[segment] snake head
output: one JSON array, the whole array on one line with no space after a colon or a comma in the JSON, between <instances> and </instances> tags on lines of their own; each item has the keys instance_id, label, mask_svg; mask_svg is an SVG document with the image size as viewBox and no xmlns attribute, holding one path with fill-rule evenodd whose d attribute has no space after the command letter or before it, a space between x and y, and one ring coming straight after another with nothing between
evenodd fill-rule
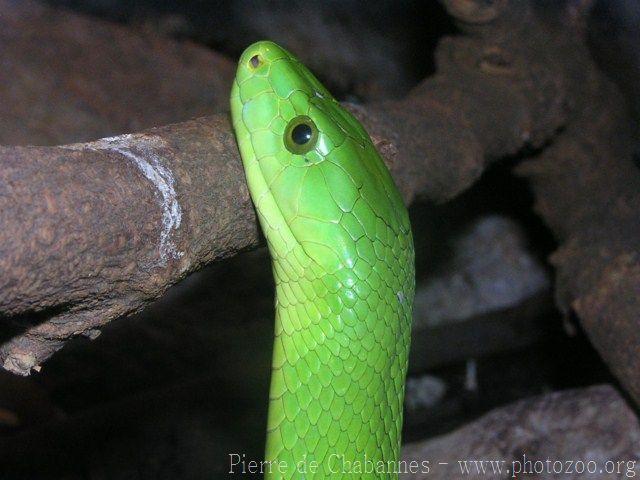
<instances>
[{"instance_id":1,"label":"snake head","mask_svg":"<svg viewBox=\"0 0 640 480\"><path fill-rule=\"evenodd\" d=\"M298 59L281 47L270 41L262 41L249 46L240 58L231 95L231 115L250 191L266 238L273 253L284 256L296 246L302 246L305 253L329 272L352 266L357 255L356 242L364 237L373 240L377 234L389 235L399 212L406 212L389 174L366 132L357 120L343 108L317 79Z\"/></svg>"}]
</instances>

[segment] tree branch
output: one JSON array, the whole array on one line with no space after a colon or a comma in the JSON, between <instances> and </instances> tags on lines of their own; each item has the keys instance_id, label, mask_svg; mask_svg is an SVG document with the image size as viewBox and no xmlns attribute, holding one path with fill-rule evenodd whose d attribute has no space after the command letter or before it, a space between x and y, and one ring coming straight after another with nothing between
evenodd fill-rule
<instances>
[{"instance_id":1,"label":"tree branch","mask_svg":"<svg viewBox=\"0 0 640 480\"><path fill-rule=\"evenodd\" d=\"M572 311L576 313L594 346L636 402L640 404L640 171L633 161L633 135L625 103L611 83L596 76L587 84L574 118L563 135L537 158L520 166L517 171L531 181L536 199L536 209L561 242L560 247L550 259L557 270L556 301L566 313Z\"/></svg>"}]
</instances>

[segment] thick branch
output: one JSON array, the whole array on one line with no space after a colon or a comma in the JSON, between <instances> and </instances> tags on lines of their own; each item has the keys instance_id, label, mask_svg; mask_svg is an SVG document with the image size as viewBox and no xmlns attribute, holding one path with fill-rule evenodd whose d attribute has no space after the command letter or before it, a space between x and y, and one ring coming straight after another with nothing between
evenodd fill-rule
<instances>
[{"instance_id":1,"label":"thick branch","mask_svg":"<svg viewBox=\"0 0 640 480\"><path fill-rule=\"evenodd\" d=\"M46 352L74 334L88 333L111 318L137 310L187 273L217 258L231 255L240 249L257 243L257 228L234 142L225 117L221 116L157 129L145 134L118 137L63 147L21 147L0 149L3 167L0 181L1 258L0 303L3 313L28 319L28 312L44 310L53 314L52 320L31 327L26 334L7 343L4 348L6 367L15 370Z\"/></svg>"},{"instance_id":2,"label":"thick branch","mask_svg":"<svg viewBox=\"0 0 640 480\"><path fill-rule=\"evenodd\" d=\"M129 135L62 147L7 147L0 149L0 221L4 228L0 232L0 313L27 320L27 329L0 348L0 361L10 370L24 375L47 358L72 335L95 335L98 327L114 318L137 311L177 281L204 264L257 244L258 233L235 144L226 115L218 115ZM445 38L437 50L438 74L424 81L405 100L350 107L373 135L408 203L419 195L439 202L452 198L476 181L488 162L549 141L567 119L568 94L585 75L595 75L592 64L584 61L585 46L573 31L561 27L555 33L541 26L524 1L506 6L499 21L474 27L474 35ZM549 44L561 44L567 48L550 49Z\"/></svg>"}]
</instances>

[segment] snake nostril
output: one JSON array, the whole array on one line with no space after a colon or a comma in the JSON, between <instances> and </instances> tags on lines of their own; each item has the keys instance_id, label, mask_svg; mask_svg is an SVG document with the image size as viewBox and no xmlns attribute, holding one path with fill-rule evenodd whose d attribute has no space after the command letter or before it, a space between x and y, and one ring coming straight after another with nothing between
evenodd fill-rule
<instances>
[{"instance_id":1,"label":"snake nostril","mask_svg":"<svg viewBox=\"0 0 640 480\"><path fill-rule=\"evenodd\" d=\"M250 66L255 69L257 68L262 64L262 60L259 54L255 54L257 55L252 56L249 61Z\"/></svg>"}]
</instances>

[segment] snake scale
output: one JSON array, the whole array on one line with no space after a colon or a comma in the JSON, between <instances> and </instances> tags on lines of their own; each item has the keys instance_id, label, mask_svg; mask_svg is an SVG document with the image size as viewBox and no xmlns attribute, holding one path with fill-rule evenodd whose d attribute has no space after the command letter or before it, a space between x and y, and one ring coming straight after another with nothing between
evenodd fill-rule
<instances>
[{"instance_id":1,"label":"snake scale","mask_svg":"<svg viewBox=\"0 0 640 480\"><path fill-rule=\"evenodd\" d=\"M404 390L410 340L410 330L415 283L414 252L408 212L386 166L363 127L293 55L272 42L262 41L249 46L240 58L230 100L232 120L250 192L270 251L276 288L275 326L265 459L270 466L265 478L398 478L395 464L399 458Z\"/></svg>"}]
</instances>

